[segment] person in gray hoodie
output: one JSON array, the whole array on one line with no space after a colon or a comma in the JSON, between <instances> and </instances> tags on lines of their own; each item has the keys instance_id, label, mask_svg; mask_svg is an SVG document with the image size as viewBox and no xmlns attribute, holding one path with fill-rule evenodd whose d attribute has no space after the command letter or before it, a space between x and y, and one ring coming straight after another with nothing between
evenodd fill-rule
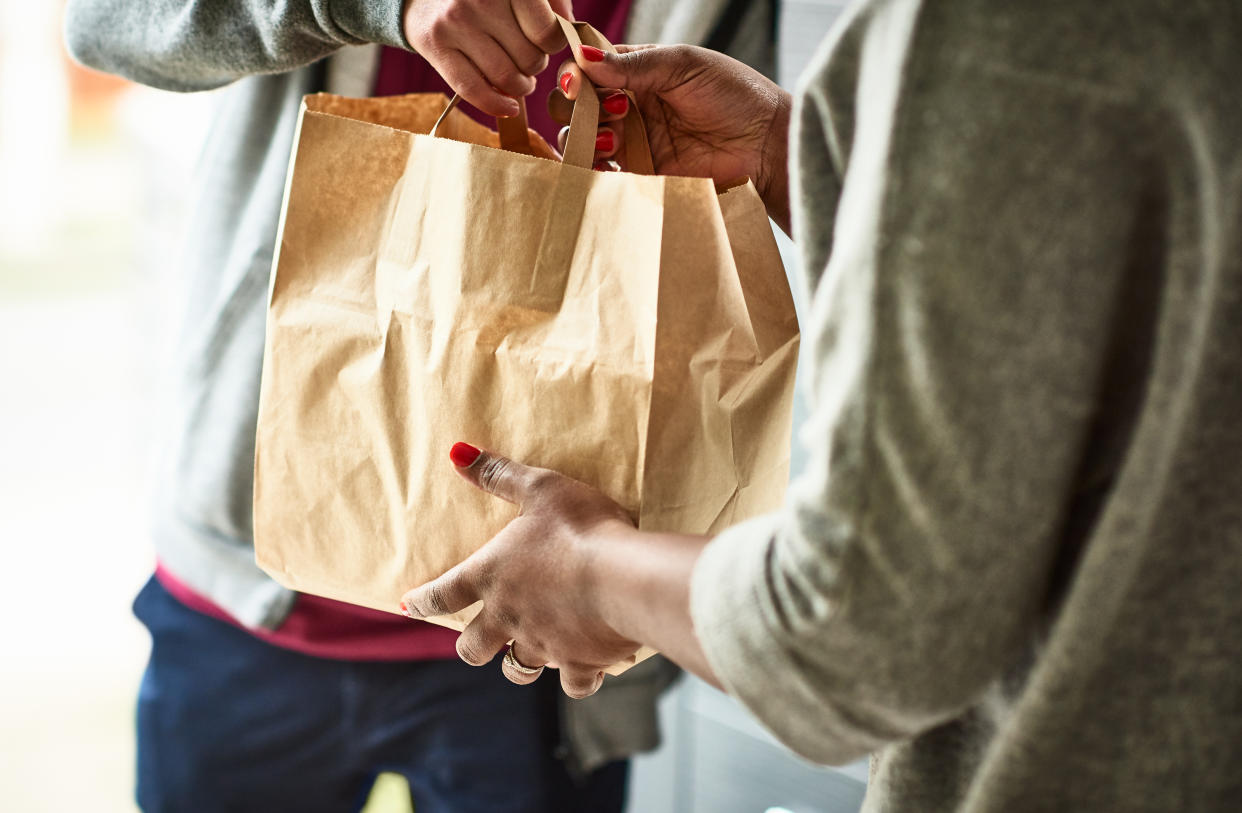
<instances>
[{"instance_id":1,"label":"person in gray hoodie","mask_svg":"<svg viewBox=\"0 0 1242 813\"><path fill-rule=\"evenodd\" d=\"M251 522L252 468L267 289L292 137L302 95L322 91L361 96L375 92L386 69L415 70L398 57L417 51L471 103L494 116L512 113L513 97L529 93L549 54L563 44L551 12L573 13L567 0L212 0L68 0L65 27L68 49L79 62L158 88L184 92L222 88L190 197L190 222L182 253L169 264L184 285L176 376L169 399L175 406L152 527L159 568L134 605L152 635L152 652L139 697L138 798L146 811L339 810L355 808L378 770L395 770L408 777L418 812L616 810L622 805L626 758L659 742L653 703L677 670L654 660L588 700L566 703L553 684L538 697L524 696L488 670L472 670L455 659L454 639L434 627L413 631L406 620L289 592L254 565ZM618 40L710 43L770 72L773 65L774 0L631 0L580 0L577 10Z\"/></svg>"}]
</instances>

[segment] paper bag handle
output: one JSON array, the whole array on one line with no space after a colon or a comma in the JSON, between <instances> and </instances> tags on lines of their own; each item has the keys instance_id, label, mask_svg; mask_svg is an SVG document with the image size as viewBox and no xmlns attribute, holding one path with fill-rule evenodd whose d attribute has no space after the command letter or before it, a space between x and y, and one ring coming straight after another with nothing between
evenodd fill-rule
<instances>
[{"instance_id":1,"label":"paper bag handle","mask_svg":"<svg viewBox=\"0 0 1242 813\"><path fill-rule=\"evenodd\" d=\"M517 98L519 113L511 117L497 117L497 128L501 148L507 151L533 156L534 152L530 144L525 102L524 98ZM453 109L457 107L461 100L460 95L455 93L432 127L429 134L435 137L439 127Z\"/></svg>"},{"instance_id":2,"label":"paper bag handle","mask_svg":"<svg viewBox=\"0 0 1242 813\"><path fill-rule=\"evenodd\" d=\"M581 75L582 87L574 106L563 156L563 163L582 168L591 168L594 163L594 145L599 123L599 103L594 86L586 76ZM654 174L653 162L645 126L632 92L624 91L631 101L624 122L624 146L627 172L648 175ZM525 99L518 97L519 113L512 117L498 117L496 121L501 149L533 156L529 138ZM557 18L568 41L576 63L583 64L581 48L584 43L616 54L616 49L604 36L587 23L572 22L558 15ZM429 132L435 137L439 127L461 100L459 93L454 95Z\"/></svg>"},{"instance_id":3,"label":"paper bag handle","mask_svg":"<svg viewBox=\"0 0 1242 813\"><path fill-rule=\"evenodd\" d=\"M581 77L582 86L574 106L563 156L563 163L583 168L591 168L594 163L594 147L599 121L599 103L595 87L583 73ZM648 175L654 174L653 162L645 126L632 92L624 90L630 101L624 123L624 146L627 172ZM603 35L587 23L570 21L558 15L558 20L569 43L575 61L581 66L583 62L581 48L585 44L613 53L617 50Z\"/></svg>"}]
</instances>

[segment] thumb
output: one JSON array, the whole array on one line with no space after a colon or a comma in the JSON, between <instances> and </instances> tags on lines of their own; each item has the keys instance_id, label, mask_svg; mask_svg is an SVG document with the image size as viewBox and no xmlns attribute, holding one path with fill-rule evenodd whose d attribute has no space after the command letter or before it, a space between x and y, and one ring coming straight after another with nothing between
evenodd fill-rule
<instances>
[{"instance_id":1,"label":"thumb","mask_svg":"<svg viewBox=\"0 0 1242 813\"><path fill-rule=\"evenodd\" d=\"M632 90L637 93L656 92L673 83L673 71L679 67L675 54L677 47L649 45L620 45L614 53L584 46L580 69L597 87Z\"/></svg>"},{"instance_id":2,"label":"thumb","mask_svg":"<svg viewBox=\"0 0 1242 813\"><path fill-rule=\"evenodd\" d=\"M459 474L478 488L521 507L536 487L542 476L549 474L548 470L525 465L496 454L481 450L469 444L458 442L450 450L450 458Z\"/></svg>"}]
</instances>

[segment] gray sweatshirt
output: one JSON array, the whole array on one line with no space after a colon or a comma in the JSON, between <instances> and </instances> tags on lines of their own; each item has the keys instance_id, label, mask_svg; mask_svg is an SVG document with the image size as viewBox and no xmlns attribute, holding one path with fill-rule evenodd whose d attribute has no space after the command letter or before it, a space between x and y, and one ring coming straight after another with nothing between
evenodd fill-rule
<instances>
[{"instance_id":1,"label":"gray sweatshirt","mask_svg":"<svg viewBox=\"0 0 1242 813\"><path fill-rule=\"evenodd\" d=\"M168 399L173 404L153 525L159 559L177 577L251 627L276 628L286 616L296 598L255 566L251 523L254 445L268 283L292 139L302 95L323 90L362 97L372 92L380 44L409 49L400 27L402 0L68 0L65 27L68 50L83 64L166 90L193 91L228 86L221 94L193 187L187 190L191 215L184 250L168 264L183 286L181 333L176 352L178 366ZM573 762L585 769L653 746L658 742L654 698L675 673L663 659L653 659L613 681L591 699L563 704L562 719ZM697 42L713 39L738 57L770 71L773 64L774 0L753 0L734 16L729 0L633 0L626 38L632 42Z\"/></svg>"},{"instance_id":2,"label":"gray sweatshirt","mask_svg":"<svg viewBox=\"0 0 1242 813\"><path fill-rule=\"evenodd\" d=\"M732 529L709 544L694 573L691 613L711 663L724 684L780 739L811 760L839 764L876 751L865 811L979 812L1242 811L1242 96L1242 5L1234 0L878 0L857 5L814 59L797 106L795 227L814 297L802 347L811 354L813 413L801 436L811 462L780 512Z\"/></svg>"}]
</instances>

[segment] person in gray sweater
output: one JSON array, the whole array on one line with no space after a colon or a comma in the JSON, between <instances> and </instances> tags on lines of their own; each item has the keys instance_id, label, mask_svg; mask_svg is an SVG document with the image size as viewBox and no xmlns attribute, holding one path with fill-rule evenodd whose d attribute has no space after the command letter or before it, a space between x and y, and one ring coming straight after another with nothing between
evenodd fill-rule
<instances>
[{"instance_id":1,"label":"person in gray sweater","mask_svg":"<svg viewBox=\"0 0 1242 813\"><path fill-rule=\"evenodd\" d=\"M466 446L452 452L457 474L522 508L522 516L461 566L404 597L415 618L485 602L459 648L476 663L510 639L519 665L558 664L576 693L598 687L598 670L648 644L740 699L777 738L811 761L840 764L873 753L867 813L1221 813L1242 810L1242 102L1242 7L1233 0L1011 0L870 0L856 4L822 46L802 81L798 101L735 62L699 49L646 48L582 64L596 84L633 89L648 117L658 170L752 176L775 219L793 225L813 299L804 332L813 406L801 438L811 462L790 488L784 509L707 538L638 532L617 504L583 484ZM787 172L784 127L793 121L793 163Z\"/></svg>"},{"instance_id":2,"label":"person in gray sweater","mask_svg":"<svg viewBox=\"0 0 1242 813\"><path fill-rule=\"evenodd\" d=\"M146 811L344 810L356 807L377 770L395 770L408 776L419 812L620 810L628 756L658 744L654 702L677 670L654 660L585 702L558 702L555 688L535 699L489 672L467 668L454 657L453 640L433 626L416 636L400 616L361 612L285 590L255 567L251 523L254 443L268 282L293 135L302 95L323 91L366 97L392 50L419 52L467 99L488 113L505 115L562 41L551 11L571 12L569 0L68 0L65 21L66 43L77 61L151 86L178 92L217 90L215 114L189 197L190 216L183 251L169 262L183 288L176 374L167 398L173 409L152 525L159 568L134 605L152 635L152 652L139 699L138 798ZM613 35L643 41L711 43L771 72L776 0L631 0L579 0L590 22L622 25Z\"/></svg>"}]
</instances>

